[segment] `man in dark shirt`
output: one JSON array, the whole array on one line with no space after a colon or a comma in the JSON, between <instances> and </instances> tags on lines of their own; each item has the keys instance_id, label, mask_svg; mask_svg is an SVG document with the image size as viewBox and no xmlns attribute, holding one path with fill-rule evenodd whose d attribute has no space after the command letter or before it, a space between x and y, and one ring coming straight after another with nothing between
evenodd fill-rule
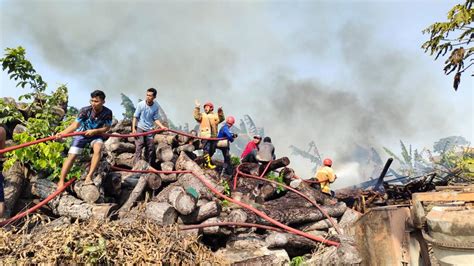
<instances>
[{"instance_id":1,"label":"man in dark shirt","mask_svg":"<svg viewBox=\"0 0 474 266\"><path fill-rule=\"evenodd\" d=\"M75 121L68 127L56 135L57 139L62 138L62 135L70 133L74 131L84 131L86 135L81 135L73 137L73 142L68 154L68 156L63 165L60 176L60 180L58 183L58 188L60 188L64 185L64 181L77 156L81 154L86 145L89 143L93 150L90 169L85 179L85 184L92 184L92 176L97 167L100 160L101 153L104 143L104 138L99 135L107 132L110 128L112 121L112 111L103 105L105 102L105 93L99 90L95 90L91 95L90 106L82 107Z\"/></svg>"}]
</instances>

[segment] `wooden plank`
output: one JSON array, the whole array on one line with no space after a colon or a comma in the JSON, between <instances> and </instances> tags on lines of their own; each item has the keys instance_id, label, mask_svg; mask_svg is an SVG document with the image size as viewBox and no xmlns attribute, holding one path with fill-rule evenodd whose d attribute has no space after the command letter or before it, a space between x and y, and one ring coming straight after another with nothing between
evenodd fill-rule
<instances>
[{"instance_id":1,"label":"wooden plank","mask_svg":"<svg viewBox=\"0 0 474 266\"><path fill-rule=\"evenodd\" d=\"M474 192L424 192L422 193L414 193L412 196L413 201L467 201L474 201Z\"/></svg>"}]
</instances>

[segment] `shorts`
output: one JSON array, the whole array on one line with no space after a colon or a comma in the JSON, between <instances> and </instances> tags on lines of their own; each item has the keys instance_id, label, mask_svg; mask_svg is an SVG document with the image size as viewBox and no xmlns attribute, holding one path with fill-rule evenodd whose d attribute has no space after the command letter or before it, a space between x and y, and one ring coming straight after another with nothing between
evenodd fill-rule
<instances>
[{"instance_id":1,"label":"shorts","mask_svg":"<svg viewBox=\"0 0 474 266\"><path fill-rule=\"evenodd\" d=\"M4 178L0 170L0 202L4 202Z\"/></svg>"},{"instance_id":2,"label":"shorts","mask_svg":"<svg viewBox=\"0 0 474 266\"><path fill-rule=\"evenodd\" d=\"M100 136L95 136L87 137L80 135L79 136L75 136L73 137L73 141L68 153L71 154L75 154L77 155L82 154L83 149L84 149L87 144L90 144L91 148L94 144L94 143L99 142L103 143L104 141L102 137Z\"/></svg>"}]
</instances>

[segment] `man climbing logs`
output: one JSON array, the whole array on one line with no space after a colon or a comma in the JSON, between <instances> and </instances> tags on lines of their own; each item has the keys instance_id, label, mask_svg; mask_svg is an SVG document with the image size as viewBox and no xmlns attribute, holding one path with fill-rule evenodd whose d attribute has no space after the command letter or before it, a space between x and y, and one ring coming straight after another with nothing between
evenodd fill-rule
<instances>
[{"instance_id":1,"label":"man climbing logs","mask_svg":"<svg viewBox=\"0 0 474 266\"><path fill-rule=\"evenodd\" d=\"M108 131L112 123L112 111L104 106L106 96L101 90L96 90L91 93L90 106L82 107L75 121L60 133L56 134L56 138L59 139L64 135L76 131L84 131L86 135L81 135L73 137L73 141L65 161L61 170L60 179L57 185L59 189L64 185L64 181L77 156L81 154L86 145L89 143L93 150L93 154L89 171L85 179L85 184L92 184L92 176L97 167L100 160L102 148L104 144L104 138L99 135Z\"/></svg>"},{"instance_id":2,"label":"man climbing logs","mask_svg":"<svg viewBox=\"0 0 474 266\"><path fill-rule=\"evenodd\" d=\"M194 117L197 122L200 123L200 137L207 138L217 138L217 125L225 120L224 112L220 106L216 115L214 112L213 114L214 106L211 102L207 102L204 106L204 112L200 112L200 104L198 100L195 100L195 106L193 114ZM210 169L214 169L216 166L211 163L211 158L215 151L217 142L216 140L202 140L203 150L204 152L205 166Z\"/></svg>"},{"instance_id":3,"label":"man climbing logs","mask_svg":"<svg viewBox=\"0 0 474 266\"><path fill-rule=\"evenodd\" d=\"M147 132L153 130L155 125L158 126L162 129L167 130L167 128L161 123L159 114L160 106L155 100L157 93L156 89L152 88L149 88L146 93L146 99L138 103L137 107L133 116L132 123L132 134ZM135 142L136 148L134 158L134 165L141 157L143 147L145 147L145 161L151 164L154 160L154 142L153 140L154 134L149 134L145 136L136 137Z\"/></svg>"}]
</instances>

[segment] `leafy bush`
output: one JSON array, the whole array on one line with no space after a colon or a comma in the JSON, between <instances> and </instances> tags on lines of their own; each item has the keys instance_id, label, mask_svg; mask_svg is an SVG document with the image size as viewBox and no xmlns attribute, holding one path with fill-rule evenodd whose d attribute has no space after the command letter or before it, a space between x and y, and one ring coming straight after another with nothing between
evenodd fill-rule
<instances>
[{"instance_id":1,"label":"leafy bush","mask_svg":"<svg viewBox=\"0 0 474 266\"><path fill-rule=\"evenodd\" d=\"M25 126L27 131L14 135L13 139L16 143L20 144L51 136L51 135L64 129L71 123L74 118L73 116L65 116L64 110L68 100L68 88L63 84L50 94L46 94L47 84L35 70L32 65L25 57L25 49L21 47L6 49L5 57L0 59L3 70L9 74L10 79L17 81L17 85L23 88L27 85L34 91L20 96L19 100L25 99L31 101L27 105L24 114L20 113L14 104L0 99L0 124L4 124L15 121ZM56 176L59 174L64 156L63 152L68 146L70 140L65 142L48 142L39 144L25 148L16 150L6 154L7 160L4 166L7 169L13 165L17 160L36 172L43 172ZM81 170L79 167L74 167L70 173L70 176L77 176Z\"/></svg>"}]
</instances>

